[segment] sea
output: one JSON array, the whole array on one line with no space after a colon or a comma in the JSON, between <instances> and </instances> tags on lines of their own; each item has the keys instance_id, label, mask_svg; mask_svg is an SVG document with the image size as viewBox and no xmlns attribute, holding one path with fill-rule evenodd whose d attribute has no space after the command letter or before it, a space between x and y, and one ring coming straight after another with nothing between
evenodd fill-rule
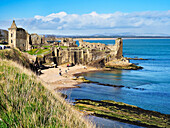
<instances>
[{"instance_id":1,"label":"sea","mask_svg":"<svg viewBox=\"0 0 170 128\"><path fill-rule=\"evenodd\" d=\"M69 89L62 92L67 94L70 101L74 101L76 99L81 99L104 100L113 100L119 102L123 102L128 104L137 106L146 110L151 110L166 114L170 114L170 39L123 39L123 56L133 58L142 58L147 60L131 60L129 61L143 67L143 69L137 70L122 70L104 71L92 72L84 73L85 78L89 80L105 84L118 85L122 85L126 87L121 88L105 86L94 83L89 84L85 83L79 84L80 88ZM87 42L98 42L106 44L113 44L114 46L115 40L95 40Z\"/></svg>"}]
</instances>

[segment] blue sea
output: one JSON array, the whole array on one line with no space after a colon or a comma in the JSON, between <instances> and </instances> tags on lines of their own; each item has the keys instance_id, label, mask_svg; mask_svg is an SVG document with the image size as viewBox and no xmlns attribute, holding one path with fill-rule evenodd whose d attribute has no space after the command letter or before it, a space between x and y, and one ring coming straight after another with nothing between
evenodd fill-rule
<instances>
[{"instance_id":1,"label":"blue sea","mask_svg":"<svg viewBox=\"0 0 170 128\"><path fill-rule=\"evenodd\" d=\"M147 110L151 110L159 112L166 114L170 114L170 39L123 39L123 53L124 57L130 57L135 58L133 57L143 58L149 60L131 60L131 62L139 65L144 68L141 70L121 70L105 71L93 72L85 73L84 75L87 79L105 84L120 85L126 86L122 88L118 88L94 84L87 84L83 83L79 85L81 88L70 89L64 92L69 95L69 100L80 99L106 100L113 100L118 102L122 102L140 107ZM97 41L88 41L91 42L98 42L108 44L115 44L114 40L99 40ZM141 88L138 90L133 88ZM125 88L129 86L131 88Z\"/></svg>"}]
</instances>

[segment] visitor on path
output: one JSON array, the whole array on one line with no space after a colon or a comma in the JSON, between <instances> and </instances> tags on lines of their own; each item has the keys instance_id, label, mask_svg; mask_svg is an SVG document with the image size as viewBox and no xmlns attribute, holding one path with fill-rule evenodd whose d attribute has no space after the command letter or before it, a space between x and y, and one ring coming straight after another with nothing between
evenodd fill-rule
<instances>
[{"instance_id":1,"label":"visitor on path","mask_svg":"<svg viewBox=\"0 0 170 128\"><path fill-rule=\"evenodd\" d=\"M62 71L60 69L59 74L61 77L62 75L61 71L62 73Z\"/></svg>"}]
</instances>

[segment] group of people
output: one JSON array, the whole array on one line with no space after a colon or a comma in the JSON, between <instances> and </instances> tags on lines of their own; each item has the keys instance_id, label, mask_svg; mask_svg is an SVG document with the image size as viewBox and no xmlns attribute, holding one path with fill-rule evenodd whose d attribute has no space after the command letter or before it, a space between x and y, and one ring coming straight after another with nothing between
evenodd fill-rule
<instances>
[{"instance_id":1,"label":"group of people","mask_svg":"<svg viewBox=\"0 0 170 128\"><path fill-rule=\"evenodd\" d=\"M60 67L59 70L59 75L62 76L62 71ZM68 66L68 69L65 69L65 73L68 73L69 68Z\"/></svg>"}]
</instances>

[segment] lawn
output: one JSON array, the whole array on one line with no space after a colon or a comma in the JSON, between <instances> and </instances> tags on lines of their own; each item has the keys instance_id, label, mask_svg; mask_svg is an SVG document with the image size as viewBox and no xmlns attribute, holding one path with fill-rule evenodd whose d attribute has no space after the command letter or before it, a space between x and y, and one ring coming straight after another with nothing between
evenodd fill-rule
<instances>
[{"instance_id":1,"label":"lawn","mask_svg":"<svg viewBox=\"0 0 170 128\"><path fill-rule=\"evenodd\" d=\"M36 54L36 55L47 54L51 52L50 49L39 49L37 53Z\"/></svg>"},{"instance_id":2,"label":"lawn","mask_svg":"<svg viewBox=\"0 0 170 128\"><path fill-rule=\"evenodd\" d=\"M38 49L32 49L29 51L26 52L32 55L34 55Z\"/></svg>"},{"instance_id":3,"label":"lawn","mask_svg":"<svg viewBox=\"0 0 170 128\"><path fill-rule=\"evenodd\" d=\"M26 52L32 55L36 55L47 54L51 52L51 50L49 49L32 49L29 51Z\"/></svg>"}]
</instances>

